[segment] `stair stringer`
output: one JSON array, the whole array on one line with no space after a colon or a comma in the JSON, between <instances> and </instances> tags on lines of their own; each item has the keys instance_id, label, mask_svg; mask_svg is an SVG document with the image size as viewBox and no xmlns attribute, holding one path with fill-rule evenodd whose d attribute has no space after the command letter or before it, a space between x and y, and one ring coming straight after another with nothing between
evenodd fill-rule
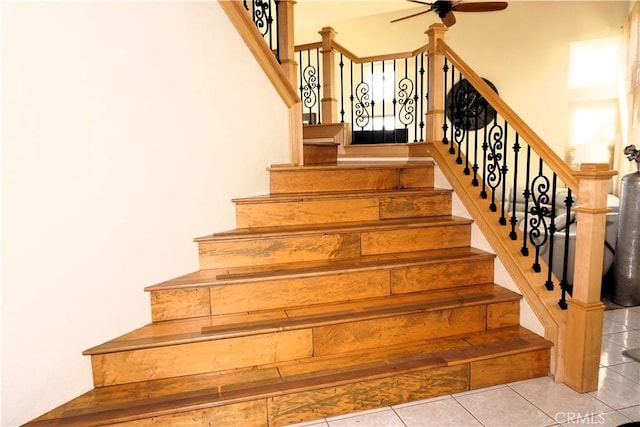
<instances>
[{"instance_id":1,"label":"stair stringer","mask_svg":"<svg viewBox=\"0 0 640 427\"><path fill-rule=\"evenodd\" d=\"M537 334L541 326L545 338L553 343L551 350L550 374L558 383L564 380L562 344L565 335L566 311L559 308L557 294L546 289L540 277L546 277L547 265L543 264L541 273L533 273L529 259L520 254L518 242L522 241L522 231L515 229L518 236L516 241L503 237L503 229L499 222L500 206L496 212L490 212L472 192L476 187L469 186L464 180L465 175L456 167L454 158L439 150L447 150L440 144L428 143L436 166L434 172L434 181L436 185L453 190L452 198L453 208L463 210L466 217L473 219L472 230L472 245L496 254L496 272L505 272L510 279L503 282L507 288L523 295L521 307L526 307L525 311L533 313L539 322L539 328L529 325ZM524 319L528 325L530 320L521 314L521 325ZM508 288L512 282L515 288ZM484 240L485 246L481 245Z\"/></svg>"}]
</instances>

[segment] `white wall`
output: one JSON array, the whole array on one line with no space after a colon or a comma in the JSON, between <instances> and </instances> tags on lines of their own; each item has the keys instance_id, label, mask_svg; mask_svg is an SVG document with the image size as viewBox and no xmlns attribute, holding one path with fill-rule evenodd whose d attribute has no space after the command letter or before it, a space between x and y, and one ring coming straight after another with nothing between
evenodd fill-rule
<instances>
[{"instance_id":1,"label":"white wall","mask_svg":"<svg viewBox=\"0 0 640 427\"><path fill-rule=\"evenodd\" d=\"M81 351L150 322L149 300L142 288L197 269L197 248L192 238L235 227L232 198L268 192L267 163L289 162L287 110L216 2L2 2L2 23L2 322L2 426L19 425L92 388L90 361Z\"/></svg>"}]
</instances>

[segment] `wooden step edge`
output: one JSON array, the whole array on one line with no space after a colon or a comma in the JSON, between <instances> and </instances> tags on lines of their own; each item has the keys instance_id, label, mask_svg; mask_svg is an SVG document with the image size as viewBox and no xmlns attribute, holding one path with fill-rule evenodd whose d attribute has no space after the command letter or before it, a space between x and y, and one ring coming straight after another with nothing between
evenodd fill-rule
<instances>
[{"instance_id":1,"label":"wooden step edge","mask_svg":"<svg viewBox=\"0 0 640 427\"><path fill-rule=\"evenodd\" d=\"M291 164L274 164L267 168L268 171L278 172L279 171L294 171L307 170L307 171L351 169L401 169L414 168L435 167L434 160L426 160L412 161L341 161L336 164L326 165L313 165L303 166Z\"/></svg>"},{"instance_id":2,"label":"wooden step edge","mask_svg":"<svg viewBox=\"0 0 640 427\"><path fill-rule=\"evenodd\" d=\"M420 360L413 360L393 365L383 362L375 366L369 366L346 373L330 373L309 378L280 380L269 383L252 385L249 389L239 389L227 391L222 391L216 388L195 393L184 393L173 398L151 399L125 407L112 407L99 411L84 413L71 412L58 419L49 419L35 420L24 425L33 427L56 426L60 425L71 426L87 427L130 422L182 412L201 410L230 404L262 399L341 385L391 376L414 371L431 369L446 366L446 362L440 359L432 357L425 357Z\"/></svg>"},{"instance_id":3,"label":"wooden step edge","mask_svg":"<svg viewBox=\"0 0 640 427\"><path fill-rule=\"evenodd\" d=\"M387 190L371 190L349 191L331 191L321 192L287 193L267 194L248 197L235 198L231 201L236 204L254 204L272 202L295 202L309 200L336 199L352 199L378 197L424 195L431 196L451 194L454 190L435 187L419 187L417 188L407 188Z\"/></svg>"},{"instance_id":4,"label":"wooden step edge","mask_svg":"<svg viewBox=\"0 0 640 427\"><path fill-rule=\"evenodd\" d=\"M329 147L331 148L340 146L340 143L336 142L331 138L306 138L304 139L303 140L303 145L308 146L312 146Z\"/></svg>"},{"instance_id":5,"label":"wooden step edge","mask_svg":"<svg viewBox=\"0 0 640 427\"><path fill-rule=\"evenodd\" d=\"M472 345L428 353L409 354L407 357L383 358L376 362L368 362L358 367L350 367L347 372L319 371L311 375L296 375L252 382L227 388L214 385L210 388L199 389L186 392L175 391L164 395L149 393L126 393L134 398L127 400L128 405L117 403L95 408L87 405L80 405L82 409L66 410L57 410L63 414L54 419L45 415L25 424L25 426L93 426L129 422L176 413L210 408L230 404L327 388L362 381L443 367L452 366L516 354L549 349L552 343L519 326L502 328L506 331L523 331L524 338L512 338L483 345ZM85 399L91 402L108 402L106 397L110 391L122 389L131 390L139 384L127 384L123 386L112 386L95 389L76 399ZM197 374L189 377L151 381L139 383L140 387L150 384L164 384L167 389L182 390L172 384L196 377L207 376L211 374ZM478 332L457 336L468 341L477 336L494 334L496 330ZM348 359L352 356L348 354L341 357ZM156 391L161 387L152 386ZM457 337L446 337L450 340Z\"/></svg>"},{"instance_id":6,"label":"wooden step edge","mask_svg":"<svg viewBox=\"0 0 640 427\"><path fill-rule=\"evenodd\" d=\"M471 262L480 262L495 258L495 254L474 248L449 248L424 251L365 256L357 258L338 260L309 261L265 266L260 268L250 267L242 267L226 269L220 269L200 270L153 285L144 288L148 292L166 290L174 290L195 287L209 287L283 279L288 279L331 275L343 272L353 272L431 265L437 263L450 263L458 261Z\"/></svg>"},{"instance_id":7,"label":"wooden step edge","mask_svg":"<svg viewBox=\"0 0 640 427\"><path fill-rule=\"evenodd\" d=\"M438 227L465 225L471 224L474 220L447 215L442 216L407 218L347 222L341 223L331 223L269 227L244 228L215 233L207 236L195 238L193 242L200 243L229 240L256 239L282 236L319 234L323 235L347 232L378 231L405 228Z\"/></svg>"},{"instance_id":8,"label":"wooden step edge","mask_svg":"<svg viewBox=\"0 0 640 427\"><path fill-rule=\"evenodd\" d=\"M216 318L215 316L187 319L169 320L161 322L162 328L167 329L173 324L180 325L185 332L160 336L153 333L150 337L128 338L124 335L84 351L83 355L94 355L184 344L198 342L297 330L301 329L404 315L520 300L523 296L494 284L470 285L459 290L442 290L404 295L393 295L363 300L328 304L316 307L316 312L310 307L303 309L307 314L296 313L296 309L274 310L238 315L225 315L229 322L222 325L208 325L202 326L203 320ZM147 328L159 328L159 324L147 324ZM194 327L184 327L192 323Z\"/></svg>"}]
</instances>

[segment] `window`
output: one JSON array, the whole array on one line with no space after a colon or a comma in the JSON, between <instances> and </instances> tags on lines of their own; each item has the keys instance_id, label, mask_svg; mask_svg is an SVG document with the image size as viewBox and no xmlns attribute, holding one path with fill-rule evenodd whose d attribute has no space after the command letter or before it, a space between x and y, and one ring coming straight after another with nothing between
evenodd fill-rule
<instances>
[{"instance_id":1,"label":"window","mask_svg":"<svg viewBox=\"0 0 640 427\"><path fill-rule=\"evenodd\" d=\"M620 53L621 39L616 37L571 43L569 49L569 66L568 85L572 102L569 107L570 115L569 141L566 152L566 161L576 169L580 163L612 163L612 151L619 133L618 90L620 66Z\"/></svg>"},{"instance_id":2,"label":"window","mask_svg":"<svg viewBox=\"0 0 640 427\"><path fill-rule=\"evenodd\" d=\"M590 88L607 87L612 86L614 90L617 82L619 70L619 65L620 45L621 41L619 37L601 39L571 43L570 45L569 72L569 88L573 89L580 88Z\"/></svg>"}]
</instances>

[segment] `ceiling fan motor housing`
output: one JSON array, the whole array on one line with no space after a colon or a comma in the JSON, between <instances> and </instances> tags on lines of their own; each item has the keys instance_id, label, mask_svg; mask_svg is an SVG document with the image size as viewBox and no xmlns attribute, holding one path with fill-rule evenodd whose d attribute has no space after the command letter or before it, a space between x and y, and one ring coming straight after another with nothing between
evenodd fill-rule
<instances>
[{"instance_id":1,"label":"ceiling fan motor housing","mask_svg":"<svg viewBox=\"0 0 640 427\"><path fill-rule=\"evenodd\" d=\"M447 14L453 10L454 6L453 2L451 1L439 0L432 5L432 8L440 18L444 18Z\"/></svg>"}]
</instances>

